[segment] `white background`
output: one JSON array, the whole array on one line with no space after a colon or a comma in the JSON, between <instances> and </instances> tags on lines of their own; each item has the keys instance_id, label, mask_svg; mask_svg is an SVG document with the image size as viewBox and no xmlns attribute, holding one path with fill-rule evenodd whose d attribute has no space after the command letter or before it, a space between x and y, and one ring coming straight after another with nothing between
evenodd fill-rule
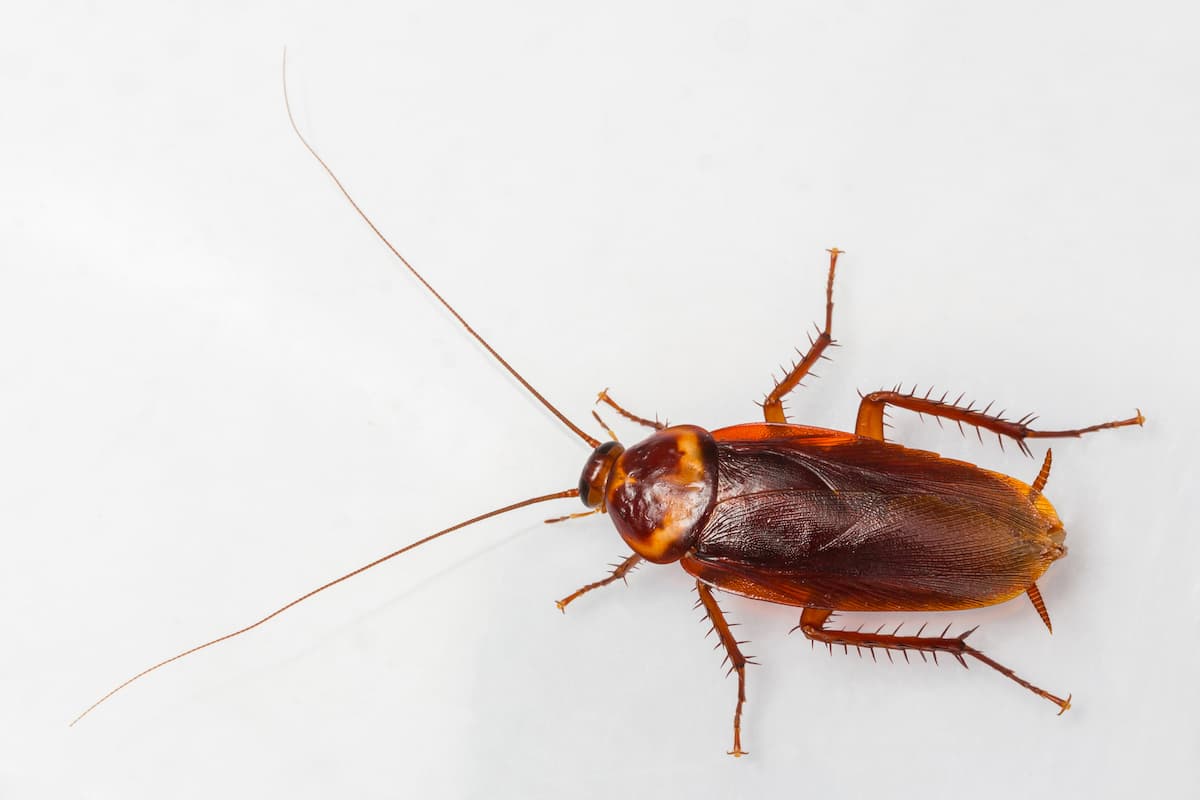
<instances>
[{"instance_id":1,"label":"white background","mask_svg":"<svg viewBox=\"0 0 1200 800\"><path fill-rule=\"evenodd\" d=\"M372 4L27 4L8 10L0 43L0 537L0 797L1003 797L1195 797L1200 783L1200 582L1195 514L1198 111L1196 16L1188 3L1005 3L965 9L954 3L403 3ZM65 723L102 693L150 662L248 622L317 584L439 527L524 497L573 486L588 450L534 403L394 263L291 135L284 116L278 66L286 43L299 122L381 226L475 326L571 418L587 424L595 391L607 386L634 410L713 427L754 419L773 371L821 314L827 246L843 247L834 331L844 346L789 406L800 422L852 427L857 394L899 381L948 389L1065 427L1146 412L1147 426L1057 444L1048 492L1068 526L1070 553L1041 582L1057 631L1049 637L1025 599L972 614L903 616L980 627L975 644L1051 691L1075 694L1068 715L983 668L890 665L809 650L789 609L722 597L763 666L751 669L742 760L726 757L735 690L697 619L691 581L676 567L648 568L558 614L551 601L602 574L625 550L604 518L546 528L541 518L580 509L566 500L474 527L318 597L255 633L159 671L69 730ZM894 437L1031 479L1040 463L900 413Z\"/></svg>"}]
</instances>

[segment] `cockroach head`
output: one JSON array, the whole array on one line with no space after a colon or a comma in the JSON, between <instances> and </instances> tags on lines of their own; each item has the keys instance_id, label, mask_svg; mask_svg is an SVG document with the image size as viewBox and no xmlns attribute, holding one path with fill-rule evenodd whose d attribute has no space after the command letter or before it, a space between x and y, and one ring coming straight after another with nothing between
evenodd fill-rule
<instances>
[{"instance_id":1,"label":"cockroach head","mask_svg":"<svg viewBox=\"0 0 1200 800\"><path fill-rule=\"evenodd\" d=\"M701 428L686 425L666 428L623 451L618 444L606 454L603 446L595 451L585 470L583 484L590 491L603 487L603 505L625 542L640 556L654 563L668 563L679 559L689 550L715 502L717 481L717 446L711 434Z\"/></svg>"},{"instance_id":2,"label":"cockroach head","mask_svg":"<svg viewBox=\"0 0 1200 800\"><path fill-rule=\"evenodd\" d=\"M614 465L625 449L622 445L615 441L609 441L598 446L589 457L582 471L579 486L579 495L584 505L589 508L596 508L604 503L607 487Z\"/></svg>"}]
</instances>

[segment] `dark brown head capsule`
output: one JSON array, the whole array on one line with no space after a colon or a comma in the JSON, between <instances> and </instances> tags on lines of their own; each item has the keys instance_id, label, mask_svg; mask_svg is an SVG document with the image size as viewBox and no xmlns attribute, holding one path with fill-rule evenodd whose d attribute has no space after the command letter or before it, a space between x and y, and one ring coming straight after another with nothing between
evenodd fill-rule
<instances>
[{"instance_id":1,"label":"dark brown head capsule","mask_svg":"<svg viewBox=\"0 0 1200 800\"><path fill-rule=\"evenodd\" d=\"M691 426L675 426L658 432L627 450L612 441L596 449L586 464L580 481L580 494L586 506L593 507L603 504L626 543L640 556L655 563L667 563L680 559L691 546L697 530L707 518L715 501L717 480L717 448L712 436L702 428Z\"/></svg>"},{"instance_id":2,"label":"dark brown head capsule","mask_svg":"<svg viewBox=\"0 0 1200 800\"><path fill-rule=\"evenodd\" d=\"M602 444L594 450L585 465L581 474L579 485L579 496L585 506L589 508L600 506L604 503L607 484L615 462L626 449L617 442L611 441Z\"/></svg>"}]
</instances>

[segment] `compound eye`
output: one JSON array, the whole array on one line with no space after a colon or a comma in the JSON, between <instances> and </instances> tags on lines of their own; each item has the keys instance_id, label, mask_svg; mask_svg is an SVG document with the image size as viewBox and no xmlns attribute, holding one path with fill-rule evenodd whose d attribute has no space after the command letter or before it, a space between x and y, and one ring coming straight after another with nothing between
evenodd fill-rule
<instances>
[{"instance_id":1,"label":"compound eye","mask_svg":"<svg viewBox=\"0 0 1200 800\"><path fill-rule=\"evenodd\" d=\"M604 502L607 484L612 473L613 465L624 451L624 447L617 442L611 441L601 445L591 454L582 471L579 486L579 496L584 505L589 508L595 508Z\"/></svg>"}]
</instances>

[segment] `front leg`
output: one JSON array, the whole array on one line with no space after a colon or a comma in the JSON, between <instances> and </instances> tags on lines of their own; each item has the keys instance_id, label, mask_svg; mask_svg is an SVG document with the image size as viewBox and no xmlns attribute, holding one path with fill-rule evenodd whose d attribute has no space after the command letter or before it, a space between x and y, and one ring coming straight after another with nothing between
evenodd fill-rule
<instances>
[{"instance_id":1,"label":"front leg","mask_svg":"<svg viewBox=\"0 0 1200 800\"><path fill-rule=\"evenodd\" d=\"M782 401L783 397L797 387L803 378L823 355L824 351L834 343L831 334L832 313L833 309L832 292L837 259L841 251L833 247L828 251L831 255L826 292L827 299L826 306L825 325L815 340L810 337L810 349L799 362L793 364L791 368L768 395L762 404L765 420L770 423L787 423Z\"/></svg>"},{"instance_id":2,"label":"front leg","mask_svg":"<svg viewBox=\"0 0 1200 800\"><path fill-rule=\"evenodd\" d=\"M633 554L615 566L610 575L602 580L591 583L582 587L561 600L556 601L556 607L565 614L565 609L568 604L582 595L592 590L605 586L618 580L625 580L628 573L632 570L642 561L642 557L637 554Z\"/></svg>"}]
</instances>

